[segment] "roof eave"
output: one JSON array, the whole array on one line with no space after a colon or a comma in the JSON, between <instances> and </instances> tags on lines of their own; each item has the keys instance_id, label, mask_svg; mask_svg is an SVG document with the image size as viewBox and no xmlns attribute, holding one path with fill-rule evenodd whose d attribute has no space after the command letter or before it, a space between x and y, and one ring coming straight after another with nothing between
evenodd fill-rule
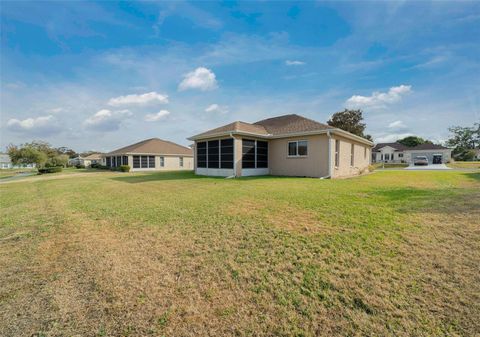
<instances>
[{"instance_id":1,"label":"roof eave","mask_svg":"<svg viewBox=\"0 0 480 337\"><path fill-rule=\"evenodd\" d=\"M201 134L193 136L189 138L186 139L192 141L214 138L225 136L234 135L243 135L261 138L271 138L268 136L272 136L270 134L264 135L266 134L261 134L242 131L234 130L236 131L226 131L204 135Z\"/></svg>"},{"instance_id":2,"label":"roof eave","mask_svg":"<svg viewBox=\"0 0 480 337\"><path fill-rule=\"evenodd\" d=\"M325 134L328 132L336 133L341 135L347 138L353 139L373 147L373 142L370 141L362 137L355 135L343 130L336 128L331 128L331 129L308 131L306 131L291 133L275 135L269 134L259 134L240 131L230 131L222 132L206 135L199 135L193 136L186 139L192 141L215 138L224 136L235 135L243 135L250 136L267 139L275 139L292 137L314 135L321 134Z\"/></svg>"}]
</instances>

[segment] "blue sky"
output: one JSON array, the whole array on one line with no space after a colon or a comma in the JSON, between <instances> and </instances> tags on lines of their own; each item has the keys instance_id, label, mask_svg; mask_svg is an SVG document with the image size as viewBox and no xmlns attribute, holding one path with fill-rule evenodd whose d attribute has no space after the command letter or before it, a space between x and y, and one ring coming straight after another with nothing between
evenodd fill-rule
<instances>
[{"instance_id":1,"label":"blue sky","mask_svg":"<svg viewBox=\"0 0 480 337\"><path fill-rule=\"evenodd\" d=\"M295 113L324 122L335 112L347 107L364 109L368 132L378 141L390 141L413 133L436 141L446 140L450 125L468 125L480 121L480 2L360 2L100 2L11 2L1 1L1 146L41 139L58 146L69 146L79 151L90 150L108 151L149 137L168 139L186 145L189 136L235 120L253 122L266 117Z\"/></svg>"}]
</instances>

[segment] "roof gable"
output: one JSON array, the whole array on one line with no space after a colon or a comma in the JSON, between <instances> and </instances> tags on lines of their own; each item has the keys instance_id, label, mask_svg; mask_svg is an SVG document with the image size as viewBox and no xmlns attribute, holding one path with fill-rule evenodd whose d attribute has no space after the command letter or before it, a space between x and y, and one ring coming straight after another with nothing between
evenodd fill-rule
<instances>
[{"instance_id":1,"label":"roof gable","mask_svg":"<svg viewBox=\"0 0 480 337\"><path fill-rule=\"evenodd\" d=\"M381 150L383 148L388 146L398 151L402 151L410 148L402 144L397 142L392 142L394 143L380 143L376 144L372 151L377 152Z\"/></svg>"},{"instance_id":2,"label":"roof gable","mask_svg":"<svg viewBox=\"0 0 480 337\"><path fill-rule=\"evenodd\" d=\"M258 125L265 128L269 134L274 135L280 135L293 133L306 132L316 131L323 130L332 129L332 127L295 114L286 115L265 119L254 123L254 125Z\"/></svg>"},{"instance_id":3,"label":"roof gable","mask_svg":"<svg viewBox=\"0 0 480 337\"><path fill-rule=\"evenodd\" d=\"M185 147L175 143L157 138L151 138L113 151L107 154L109 155L116 154L134 153L145 154L160 154L171 155L176 154L180 155L193 156L193 151L191 148Z\"/></svg>"},{"instance_id":4,"label":"roof gable","mask_svg":"<svg viewBox=\"0 0 480 337\"><path fill-rule=\"evenodd\" d=\"M235 121L235 122L215 128L207 131L200 134L196 135L196 137L206 137L212 135L212 136L223 133L236 132L240 132L251 133L261 135L268 135L268 133L264 127L240 121Z\"/></svg>"}]
</instances>

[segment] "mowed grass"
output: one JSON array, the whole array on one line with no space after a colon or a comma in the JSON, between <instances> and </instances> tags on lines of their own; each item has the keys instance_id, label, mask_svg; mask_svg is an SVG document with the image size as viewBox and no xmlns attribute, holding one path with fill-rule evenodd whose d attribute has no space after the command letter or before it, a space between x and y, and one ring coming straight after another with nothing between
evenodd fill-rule
<instances>
[{"instance_id":1,"label":"mowed grass","mask_svg":"<svg viewBox=\"0 0 480 337\"><path fill-rule=\"evenodd\" d=\"M452 168L467 169L480 169L480 161L462 162L456 161L448 164L446 165Z\"/></svg>"},{"instance_id":2,"label":"mowed grass","mask_svg":"<svg viewBox=\"0 0 480 337\"><path fill-rule=\"evenodd\" d=\"M0 336L351 336L358 335L399 336L474 336L480 333L480 174L473 172L424 172L382 171L366 176L343 180L267 177L232 179L196 177L191 173L92 173L55 178L44 176L0 185L1 199L0 258Z\"/></svg>"}]
</instances>

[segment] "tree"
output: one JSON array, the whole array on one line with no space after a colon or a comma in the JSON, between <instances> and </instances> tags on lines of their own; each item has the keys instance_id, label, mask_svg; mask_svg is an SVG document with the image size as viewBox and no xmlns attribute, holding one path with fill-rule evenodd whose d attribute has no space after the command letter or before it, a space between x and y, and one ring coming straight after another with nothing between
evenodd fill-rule
<instances>
[{"instance_id":1,"label":"tree","mask_svg":"<svg viewBox=\"0 0 480 337\"><path fill-rule=\"evenodd\" d=\"M346 109L343 111L334 113L331 118L327 122L328 125L338 128L367 139L371 140L373 138L369 135L365 135L364 133L366 125L363 121L363 111L359 109L357 110L352 110Z\"/></svg>"},{"instance_id":2,"label":"tree","mask_svg":"<svg viewBox=\"0 0 480 337\"><path fill-rule=\"evenodd\" d=\"M10 144L7 149L9 155L13 164L15 165L28 164L36 164L37 167L43 167L46 163L48 159L47 154L31 146L24 146L18 147L12 144Z\"/></svg>"},{"instance_id":3,"label":"tree","mask_svg":"<svg viewBox=\"0 0 480 337\"><path fill-rule=\"evenodd\" d=\"M408 147L414 147L418 145L429 143L432 144L432 142L428 140L426 140L420 137L416 136L410 136L403 138L404 139L397 140L397 142L404 145Z\"/></svg>"},{"instance_id":4,"label":"tree","mask_svg":"<svg viewBox=\"0 0 480 337\"><path fill-rule=\"evenodd\" d=\"M69 158L74 158L78 156L78 154L74 150L67 147L60 147L55 150L60 154L63 154L68 155Z\"/></svg>"},{"instance_id":5,"label":"tree","mask_svg":"<svg viewBox=\"0 0 480 337\"><path fill-rule=\"evenodd\" d=\"M67 163L69 158L67 154L63 154L57 149L51 147L50 144L42 141L32 141L34 142L22 144L18 146L12 144L8 146L8 152L11 159L14 164L30 164L35 163L38 168L57 166L65 166Z\"/></svg>"},{"instance_id":6,"label":"tree","mask_svg":"<svg viewBox=\"0 0 480 337\"><path fill-rule=\"evenodd\" d=\"M473 160L475 151L473 150L480 148L480 123L474 123L473 127L469 127L455 126L448 128L451 133L451 137L446 142L447 146L454 147L453 154L454 159L458 160L463 161Z\"/></svg>"},{"instance_id":7,"label":"tree","mask_svg":"<svg viewBox=\"0 0 480 337\"><path fill-rule=\"evenodd\" d=\"M61 166L66 167L69 159L69 156L65 154L60 154L50 158L49 158L46 164L46 166L50 166L52 167L57 166Z\"/></svg>"}]
</instances>

